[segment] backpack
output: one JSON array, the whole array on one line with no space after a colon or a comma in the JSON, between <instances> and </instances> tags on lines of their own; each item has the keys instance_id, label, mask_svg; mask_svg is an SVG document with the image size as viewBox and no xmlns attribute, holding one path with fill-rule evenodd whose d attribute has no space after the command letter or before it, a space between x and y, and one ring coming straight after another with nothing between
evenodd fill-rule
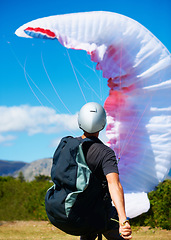
<instances>
[{"instance_id":1,"label":"backpack","mask_svg":"<svg viewBox=\"0 0 171 240\"><path fill-rule=\"evenodd\" d=\"M51 171L51 177L54 184L47 192L45 198L46 213L51 223L55 226L68 234L74 235L78 235L78 236L96 232L97 233L104 231L107 226L108 218L106 208L107 204L103 197L104 195L103 182L96 178L87 165L85 159L82 146L88 142L92 144L96 141L88 138L83 139L75 138L69 136L62 139L55 152L53 158L53 163Z\"/></svg>"}]
</instances>

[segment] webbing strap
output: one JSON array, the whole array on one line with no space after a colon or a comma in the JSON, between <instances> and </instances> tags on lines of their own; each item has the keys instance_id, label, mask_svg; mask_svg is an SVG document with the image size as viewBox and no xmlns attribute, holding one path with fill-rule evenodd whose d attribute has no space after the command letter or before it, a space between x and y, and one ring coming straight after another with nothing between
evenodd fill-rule
<instances>
[{"instance_id":1,"label":"webbing strap","mask_svg":"<svg viewBox=\"0 0 171 240\"><path fill-rule=\"evenodd\" d=\"M102 240L102 234L98 234L98 240Z\"/></svg>"}]
</instances>

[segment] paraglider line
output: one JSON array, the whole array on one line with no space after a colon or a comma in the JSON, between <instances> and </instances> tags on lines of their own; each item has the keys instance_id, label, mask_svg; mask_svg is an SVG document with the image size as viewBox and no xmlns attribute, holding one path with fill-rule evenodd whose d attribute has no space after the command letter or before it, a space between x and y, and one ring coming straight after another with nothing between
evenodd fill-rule
<instances>
[{"instance_id":1,"label":"paraglider line","mask_svg":"<svg viewBox=\"0 0 171 240\"><path fill-rule=\"evenodd\" d=\"M77 76L75 72L74 67L71 60L70 56L67 50L66 49L68 56L69 60L74 73L76 79L81 92L86 102L87 102L87 101L84 94L79 82Z\"/></svg>"},{"instance_id":2,"label":"paraglider line","mask_svg":"<svg viewBox=\"0 0 171 240\"><path fill-rule=\"evenodd\" d=\"M43 66L44 69L46 74L49 81L57 96L63 105L70 114L72 114L65 104L62 100L55 88L50 78L44 63L42 53L41 54L41 58Z\"/></svg>"},{"instance_id":3,"label":"paraglider line","mask_svg":"<svg viewBox=\"0 0 171 240\"><path fill-rule=\"evenodd\" d=\"M94 68L94 67L95 66L91 67L87 64L84 64L86 67L93 71L99 81L100 91L100 96L98 96L96 92L92 89L96 95L97 95L100 100L101 102L103 98L102 84L101 77L98 76L97 72ZM88 82L87 84L89 85Z\"/></svg>"},{"instance_id":4,"label":"paraglider line","mask_svg":"<svg viewBox=\"0 0 171 240\"><path fill-rule=\"evenodd\" d=\"M97 93L91 86L83 76L78 70L76 67L75 68L78 73L86 83L89 87L102 102L102 99Z\"/></svg>"},{"instance_id":5,"label":"paraglider line","mask_svg":"<svg viewBox=\"0 0 171 240\"><path fill-rule=\"evenodd\" d=\"M26 70L26 60L24 65L25 66L23 66L13 50L11 45L10 42L6 42L9 44L10 48L10 49L16 60L20 66L23 70L24 72L25 78L29 87L36 98L41 105L44 106L40 100L35 93L30 84L27 77L27 75L38 90L46 99L56 110L56 111L60 112L54 105L45 95L35 83L31 77L29 75Z\"/></svg>"},{"instance_id":6,"label":"paraglider line","mask_svg":"<svg viewBox=\"0 0 171 240\"><path fill-rule=\"evenodd\" d=\"M95 66L91 67L87 65L86 63L85 66L92 70L95 74L97 78L99 81L100 95L99 99L102 101L103 98L102 93L103 93L102 88L102 81L101 77L98 76L97 72L94 67ZM92 62L91 61L91 63L92 63Z\"/></svg>"},{"instance_id":7,"label":"paraglider line","mask_svg":"<svg viewBox=\"0 0 171 240\"><path fill-rule=\"evenodd\" d=\"M40 100L35 93L30 84L28 80L28 76L32 82L38 90L47 100L56 110L57 112L61 113L54 105L45 95L39 88L32 79L29 75L26 70L26 59L25 62L24 67L21 63L17 56L12 48L12 45L11 47L10 42L7 42L13 55L20 66L23 70L24 72L25 78L27 82L27 83L31 90L34 95L40 104L44 107L44 106ZM72 131L67 127L66 128L73 136L74 134L74 132Z\"/></svg>"},{"instance_id":8,"label":"paraglider line","mask_svg":"<svg viewBox=\"0 0 171 240\"><path fill-rule=\"evenodd\" d=\"M23 67L25 78L29 87L36 98L41 105L43 106L42 102L40 100L35 93L30 84L28 80L26 70L25 69L26 61L25 59L24 69Z\"/></svg>"},{"instance_id":9,"label":"paraglider line","mask_svg":"<svg viewBox=\"0 0 171 240\"><path fill-rule=\"evenodd\" d=\"M59 112L59 111L55 106L46 96L40 89L29 75L26 71L25 68L26 62L25 60L25 64L23 68L26 79L27 82L31 90L39 102L39 104L40 102L42 106L44 106L39 99L35 93L30 85L27 77L26 76L27 74L28 76L32 82L38 90L45 98L55 109Z\"/></svg>"},{"instance_id":10,"label":"paraglider line","mask_svg":"<svg viewBox=\"0 0 171 240\"><path fill-rule=\"evenodd\" d=\"M140 122L146 111L148 106L149 106L150 102L149 100L149 104L148 102L140 118L139 117L139 121L138 121L136 126L135 127L128 140L126 144L122 150L121 155L123 154L124 150L127 146L132 138L132 137L134 134Z\"/></svg>"},{"instance_id":11,"label":"paraglider line","mask_svg":"<svg viewBox=\"0 0 171 240\"><path fill-rule=\"evenodd\" d=\"M122 47L121 45L120 59L120 72L119 81L120 91L122 89L121 84L122 76L121 72L122 74L121 68L122 70ZM119 133L119 141L118 152L118 156L119 160L121 156L121 142L120 138L121 140L120 135ZM120 120L120 111L119 113L119 122ZM119 97L120 99L120 94ZM120 104L120 101L119 102Z\"/></svg>"},{"instance_id":12,"label":"paraglider line","mask_svg":"<svg viewBox=\"0 0 171 240\"><path fill-rule=\"evenodd\" d=\"M77 71L83 79L95 94L100 100L101 102L103 98L102 93L103 93L102 90L102 83L101 79L102 81L101 77L98 76L97 71L96 71L92 61L90 62L92 65L92 67L88 65L89 64L82 62L84 61L80 61L80 58L78 59L80 63L81 64L90 69L96 76L99 82L100 93L100 97L97 93L85 79L78 70L75 66L74 66ZM89 61L90 59L88 57L87 53L86 56L88 59Z\"/></svg>"}]
</instances>

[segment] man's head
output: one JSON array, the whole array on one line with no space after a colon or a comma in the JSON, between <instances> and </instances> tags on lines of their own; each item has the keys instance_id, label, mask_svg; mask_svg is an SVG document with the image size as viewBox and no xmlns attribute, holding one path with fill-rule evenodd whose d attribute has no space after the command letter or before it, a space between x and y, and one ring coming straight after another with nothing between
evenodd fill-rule
<instances>
[{"instance_id":1,"label":"man's head","mask_svg":"<svg viewBox=\"0 0 171 240\"><path fill-rule=\"evenodd\" d=\"M78 116L78 124L81 129L85 132L90 133L96 133L100 131L105 127L106 123L106 114L104 108L99 104L94 102L90 102L86 104L81 108L81 109Z\"/></svg>"}]
</instances>

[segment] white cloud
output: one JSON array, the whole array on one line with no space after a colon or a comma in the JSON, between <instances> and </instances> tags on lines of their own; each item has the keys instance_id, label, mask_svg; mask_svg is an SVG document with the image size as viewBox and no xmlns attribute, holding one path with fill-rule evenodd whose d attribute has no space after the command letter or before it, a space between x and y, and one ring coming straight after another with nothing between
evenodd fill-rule
<instances>
[{"instance_id":1,"label":"white cloud","mask_svg":"<svg viewBox=\"0 0 171 240\"><path fill-rule=\"evenodd\" d=\"M73 115L65 114L57 114L54 109L46 107L39 106L39 107L34 106L36 107L25 105L21 105L23 106L15 106L11 107L1 106L0 109L0 132L1 134L15 132L26 132L30 135L33 135L37 133L44 133L48 134L51 133L55 133L67 130L69 131L73 131L78 130L77 119L77 114Z\"/></svg>"},{"instance_id":2,"label":"white cloud","mask_svg":"<svg viewBox=\"0 0 171 240\"><path fill-rule=\"evenodd\" d=\"M17 137L17 133L21 132L25 132L29 135L32 135L40 133L49 134L59 133L57 138L51 141L50 147L56 147L59 143L61 139L59 135L63 136L63 132L69 132L69 134L74 136L78 133L77 114L72 115L66 114L57 114L55 110L51 108L39 106L34 106L22 105L20 106L14 106L10 107L4 106L0 106L0 144L3 144L5 146L10 146ZM105 142L107 141L105 134L105 130L100 133L100 139Z\"/></svg>"},{"instance_id":3,"label":"white cloud","mask_svg":"<svg viewBox=\"0 0 171 240\"><path fill-rule=\"evenodd\" d=\"M54 148L55 147L57 147L60 142L61 138L57 138L55 139L51 142L50 146Z\"/></svg>"},{"instance_id":4,"label":"white cloud","mask_svg":"<svg viewBox=\"0 0 171 240\"><path fill-rule=\"evenodd\" d=\"M9 145L7 146L11 145L11 141L17 138L15 137L17 136L11 135L4 135L6 136L0 135L0 144L7 145L5 146Z\"/></svg>"}]
</instances>

